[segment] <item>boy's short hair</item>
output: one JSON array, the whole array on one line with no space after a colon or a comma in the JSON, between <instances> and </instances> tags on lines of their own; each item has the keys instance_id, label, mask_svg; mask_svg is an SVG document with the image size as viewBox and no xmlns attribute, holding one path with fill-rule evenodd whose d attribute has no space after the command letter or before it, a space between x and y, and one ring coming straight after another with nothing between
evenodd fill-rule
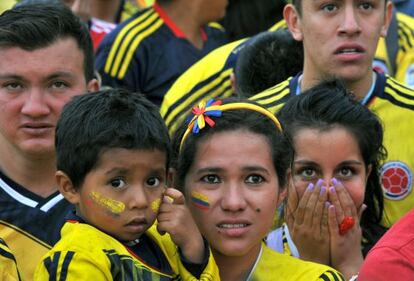
<instances>
[{"instance_id":1,"label":"boy's short hair","mask_svg":"<svg viewBox=\"0 0 414 281\"><path fill-rule=\"evenodd\" d=\"M157 107L140 94L121 89L109 89L77 96L65 105L57 125L55 139L57 158L57 168L67 174L75 188L80 188L87 174L97 165L100 155L108 149L115 148L150 150L156 149L165 152L167 156L167 168L169 163L170 149L170 143L168 131Z\"/></svg>"},{"instance_id":2,"label":"boy's short hair","mask_svg":"<svg viewBox=\"0 0 414 281\"><path fill-rule=\"evenodd\" d=\"M87 83L94 78L94 58L92 42L87 25L81 22L79 18L73 14L71 10L62 4L54 4L34 3L32 4L20 4L13 8L6 11L0 15L0 48L18 47L27 51L32 51L48 47L61 39L71 38L76 41L78 47L84 56L84 73Z\"/></svg>"}]
</instances>

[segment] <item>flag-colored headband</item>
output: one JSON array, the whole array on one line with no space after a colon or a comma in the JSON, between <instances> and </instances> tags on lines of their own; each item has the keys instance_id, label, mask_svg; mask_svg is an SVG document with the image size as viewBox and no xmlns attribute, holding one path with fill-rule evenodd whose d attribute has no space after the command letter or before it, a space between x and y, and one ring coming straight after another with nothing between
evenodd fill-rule
<instances>
[{"instance_id":1,"label":"flag-colored headband","mask_svg":"<svg viewBox=\"0 0 414 281\"><path fill-rule=\"evenodd\" d=\"M215 100L211 99L206 104L204 101L200 102L198 106L193 107L192 112L194 115L190 121L188 127L183 136L180 145L180 151L186 139L191 132L197 134L200 130L204 128L206 123L211 127L215 127L215 121L209 117L220 117L223 111L226 111L238 109L245 109L255 111L260 113L266 116L273 121L277 128L282 131L281 125L278 119L271 112L264 108L260 106L254 104L243 102L237 102L233 103L223 104L221 100Z\"/></svg>"}]
</instances>

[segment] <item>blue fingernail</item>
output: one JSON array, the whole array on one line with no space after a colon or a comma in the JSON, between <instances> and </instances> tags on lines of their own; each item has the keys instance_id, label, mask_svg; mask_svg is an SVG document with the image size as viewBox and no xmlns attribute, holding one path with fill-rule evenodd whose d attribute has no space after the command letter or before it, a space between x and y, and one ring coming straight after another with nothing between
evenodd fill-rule
<instances>
[{"instance_id":1,"label":"blue fingernail","mask_svg":"<svg viewBox=\"0 0 414 281\"><path fill-rule=\"evenodd\" d=\"M320 195L322 195L326 193L326 187L322 186L321 188Z\"/></svg>"},{"instance_id":2,"label":"blue fingernail","mask_svg":"<svg viewBox=\"0 0 414 281\"><path fill-rule=\"evenodd\" d=\"M338 180L336 178L332 178L332 180L331 180L334 186L336 186L338 184Z\"/></svg>"},{"instance_id":3,"label":"blue fingernail","mask_svg":"<svg viewBox=\"0 0 414 281\"><path fill-rule=\"evenodd\" d=\"M316 184L316 185L321 186L324 182L324 180L323 179L319 179Z\"/></svg>"},{"instance_id":4,"label":"blue fingernail","mask_svg":"<svg viewBox=\"0 0 414 281\"><path fill-rule=\"evenodd\" d=\"M314 184L312 183L310 183L307 188L309 191L313 191L314 187Z\"/></svg>"},{"instance_id":5,"label":"blue fingernail","mask_svg":"<svg viewBox=\"0 0 414 281\"><path fill-rule=\"evenodd\" d=\"M330 187L329 189L331 193L336 193L336 191L335 187Z\"/></svg>"}]
</instances>

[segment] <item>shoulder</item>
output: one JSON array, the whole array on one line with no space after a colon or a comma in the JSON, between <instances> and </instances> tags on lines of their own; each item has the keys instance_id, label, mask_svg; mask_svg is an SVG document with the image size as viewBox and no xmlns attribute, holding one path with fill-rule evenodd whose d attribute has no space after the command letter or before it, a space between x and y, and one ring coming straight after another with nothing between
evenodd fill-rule
<instances>
[{"instance_id":1,"label":"shoulder","mask_svg":"<svg viewBox=\"0 0 414 281\"><path fill-rule=\"evenodd\" d=\"M408 109L414 110L414 89L410 88L404 84L391 77L387 75L386 76L385 84L382 92L378 96L387 100L395 105Z\"/></svg>"},{"instance_id":2,"label":"shoulder","mask_svg":"<svg viewBox=\"0 0 414 281\"><path fill-rule=\"evenodd\" d=\"M262 280L259 276L263 274L263 277L270 272L277 272L281 280L301 280L305 281L320 280L344 280L341 274L335 270L327 266L310 262L307 262L284 254L278 253L263 245L263 251L254 273L258 278L257 280Z\"/></svg>"},{"instance_id":3,"label":"shoulder","mask_svg":"<svg viewBox=\"0 0 414 281\"><path fill-rule=\"evenodd\" d=\"M286 100L290 96L291 92L291 82L294 77L291 77L274 86L267 89L262 92L252 96L249 99L257 102L268 109L273 112L277 112L279 108Z\"/></svg>"}]
</instances>

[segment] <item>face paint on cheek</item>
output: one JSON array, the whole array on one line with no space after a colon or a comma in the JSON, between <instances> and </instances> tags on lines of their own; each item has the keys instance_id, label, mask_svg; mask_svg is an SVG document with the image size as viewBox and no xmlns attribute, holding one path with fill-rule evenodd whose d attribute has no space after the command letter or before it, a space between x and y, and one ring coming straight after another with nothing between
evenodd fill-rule
<instances>
[{"instance_id":1,"label":"face paint on cheek","mask_svg":"<svg viewBox=\"0 0 414 281\"><path fill-rule=\"evenodd\" d=\"M155 200L151 203L151 208L154 213L158 213L159 207L160 207L161 199L159 198Z\"/></svg>"},{"instance_id":2,"label":"face paint on cheek","mask_svg":"<svg viewBox=\"0 0 414 281\"><path fill-rule=\"evenodd\" d=\"M125 204L119 201L118 201L108 198L97 192L91 192L89 196L94 202L104 208L112 214L112 215L119 216L119 214L123 212L125 208Z\"/></svg>"},{"instance_id":3,"label":"face paint on cheek","mask_svg":"<svg viewBox=\"0 0 414 281\"><path fill-rule=\"evenodd\" d=\"M195 191L192 191L191 194L191 201L192 205L199 209L204 210L208 210L210 207L209 201L207 196Z\"/></svg>"}]
</instances>

